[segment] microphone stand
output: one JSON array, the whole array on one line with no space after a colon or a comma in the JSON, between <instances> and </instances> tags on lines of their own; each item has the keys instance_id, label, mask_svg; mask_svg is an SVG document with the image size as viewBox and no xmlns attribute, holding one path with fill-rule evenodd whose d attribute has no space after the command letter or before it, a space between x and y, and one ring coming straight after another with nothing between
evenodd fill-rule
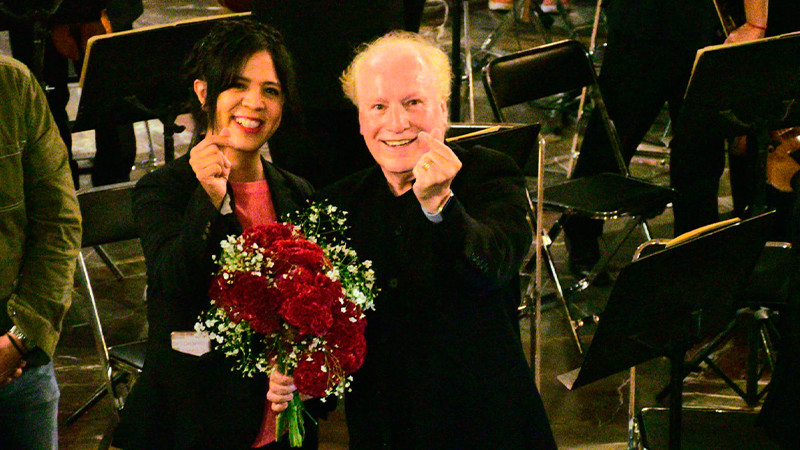
<instances>
[{"instance_id":1,"label":"microphone stand","mask_svg":"<svg viewBox=\"0 0 800 450\"><path fill-rule=\"evenodd\" d=\"M461 121L461 88L463 72L463 67L461 63L461 46L462 24L461 18L464 12L464 7L463 2L469 0L454 0L452 3L453 12L451 18L452 23L451 34L451 64L453 72L452 89L450 103L450 119L451 123L456 123Z\"/></svg>"}]
</instances>

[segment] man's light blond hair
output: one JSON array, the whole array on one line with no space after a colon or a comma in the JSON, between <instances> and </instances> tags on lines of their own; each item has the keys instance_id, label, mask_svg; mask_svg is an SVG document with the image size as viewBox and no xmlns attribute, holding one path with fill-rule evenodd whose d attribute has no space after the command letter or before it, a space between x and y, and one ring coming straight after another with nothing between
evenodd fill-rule
<instances>
[{"instance_id":1,"label":"man's light blond hair","mask_svg":"<svg viewBox=\"0 0 800 450\"><path fill-rule=\"evenodd\" d=\"M448 101L451 93L452 70L447 54L434 44L420 34L403 31L393 31L367 44L363 44L350 64L340 78L343 90L348 99L358 107L356 80L366 60L379 52L393 48L404 47L414 49L430 69L436 85L437 92L443 100Z\"/></svg>"}]
</instances>

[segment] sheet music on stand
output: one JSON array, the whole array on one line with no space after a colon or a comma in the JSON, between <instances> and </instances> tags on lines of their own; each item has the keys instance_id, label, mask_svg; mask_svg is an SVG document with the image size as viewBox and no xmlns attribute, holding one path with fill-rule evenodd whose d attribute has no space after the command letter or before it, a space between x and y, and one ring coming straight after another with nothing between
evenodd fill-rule
<instances>
[{"instance_id":1,"label":"sheet music on stand","mask_svg":"<svg viewBox=\"0 0 800 450\"><path fill-rule=\"evenodd\" d=\"M188 112L186 102L189 92L181 73L183 61L196 42L208 33L216 22L223 19L249 17L250 13L211 16L92 37L88 42L80 79L81 93L76 119L72 128L73 132L95 129L98 125L125 124L159 118L164 126L164 141L165 159L169 161L174 158L174 147L173 134L182 130L174 122L178 115Z\"/></svg>"}]
</instances>

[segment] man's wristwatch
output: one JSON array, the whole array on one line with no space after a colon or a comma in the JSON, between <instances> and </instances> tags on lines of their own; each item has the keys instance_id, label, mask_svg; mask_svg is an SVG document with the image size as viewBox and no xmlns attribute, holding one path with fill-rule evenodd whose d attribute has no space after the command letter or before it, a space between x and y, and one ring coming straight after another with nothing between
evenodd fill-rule
<instances>
[{"instance_id":1,"label":"man's wristwatch","mask_svg":"<svg viewBox=\"0 0 800 450\"><path fill-rule=\"evenodd\" d=\"M16 339L17 343L21 345L24 354L29 353L34 350L35 346L33 342L24 334L20 328L15 325L7 331L9 335Z\"/></svg>"}]
</instances>

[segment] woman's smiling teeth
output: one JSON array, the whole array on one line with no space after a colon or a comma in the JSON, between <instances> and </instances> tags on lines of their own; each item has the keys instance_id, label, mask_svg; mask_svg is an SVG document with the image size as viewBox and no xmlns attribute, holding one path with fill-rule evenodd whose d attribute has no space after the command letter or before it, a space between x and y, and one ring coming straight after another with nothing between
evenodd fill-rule
<instances>
[{"instance_id":1,"label":"woman's smiling teeth","mask_svg":"<svg viewBox=\"0 0 800 450\"><path fill-rule=\"evenodd\" d=\"M234 117L234 121L241 126L247 129L256 129L263 123L260 120L243 117Z\"/></svg>"},{"instance_id":2,"label":"woman's smiling teeth","mask_svg":"<svg viewBox=\"0 0 800 450\"><path fill-rule=\"evenodd\" d=\"M391 147L398 147L406 145L416 140L416 136L415 138L400 140L384 140L383 142L387 145Z\"/></svg>"}]
</instances>

